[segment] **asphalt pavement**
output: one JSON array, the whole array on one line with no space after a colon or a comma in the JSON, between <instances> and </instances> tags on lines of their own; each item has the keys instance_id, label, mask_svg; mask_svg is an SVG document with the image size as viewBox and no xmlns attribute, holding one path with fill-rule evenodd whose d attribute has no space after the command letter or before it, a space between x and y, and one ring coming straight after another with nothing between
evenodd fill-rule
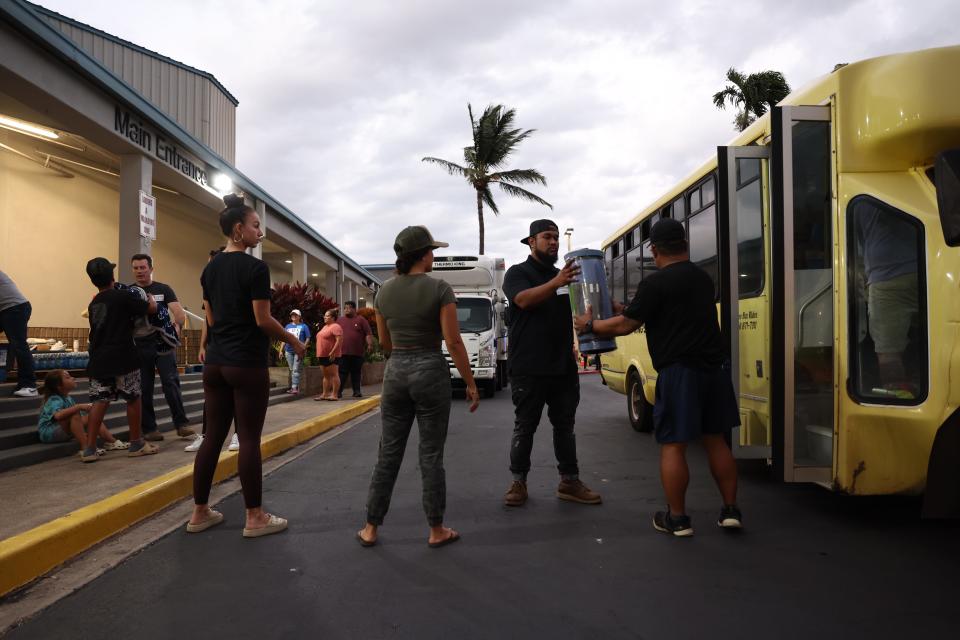
<instances>
[{"instance_id":1,"label":"asphalt pavement","mask_svg":"<svg viewBox=\"0 0 960 640\"><path fill-rule=\"evenodd\" d=\"M957 637L960 631L956 597L960 590L960 526L919 521L919 501L911 498L857 499L835 495L817 486L773 483L763 465L742 465L740 502L746 528L737 535L716 528L719 500L701 451L692 449L688 506L697 535L683 540L655 532L649 522L662 501L654 441L629 429L624 397L602 387L598 375L583 375L577 434L582 479L605 498L600 506L571 504L555 498L557 478L549 424L544 416L535 444L529 503L521 508L505 508L501 499L511 480L507 466L513 414L508 389L470 415L463 400L455 400L446 452L448 493L447 524L461 532L462 541L441 549L428 549L416 459L417 436L412 436L390 510L375 548L361 548L353 534L363 523L367 486L377 452L379 413L266 477L264 505L291 522L289 531L252 541L241 537L243 504L238 493L219 504L227 522L202 534L172 533L11 632L9 638L324 638L834 638Z\"/></svg>"}]
</instances>

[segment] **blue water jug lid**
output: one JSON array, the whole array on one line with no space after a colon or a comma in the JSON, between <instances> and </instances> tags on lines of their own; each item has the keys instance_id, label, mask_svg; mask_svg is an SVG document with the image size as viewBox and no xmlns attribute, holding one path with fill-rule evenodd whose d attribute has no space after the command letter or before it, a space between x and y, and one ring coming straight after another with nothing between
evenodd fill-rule
<instances>
[{"instance_id":1,"label":"blue water jug lid","mask_svg":"<svg viewBox=\"0 0 960 640\"><path fill-rule=\"evenodd\" d=\"M583 248L567 253L564 257L564 261L568 261L577 258L582 258L589 257L602 259L604 255L602 251L594 249Z\"/></svg>"}]
</instances>

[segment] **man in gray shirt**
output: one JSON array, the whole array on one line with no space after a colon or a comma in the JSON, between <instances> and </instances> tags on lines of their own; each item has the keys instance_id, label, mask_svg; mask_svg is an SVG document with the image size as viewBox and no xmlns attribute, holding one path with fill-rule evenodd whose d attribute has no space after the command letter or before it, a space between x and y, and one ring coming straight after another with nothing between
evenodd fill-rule
<instances>
[{"instance_id":1,"label":"man in gray shirt","mask_svg":"<svg viewBox=\"0 0 960 640\"><path fill-rule=\"evenodd\" d=\"M20 397L38 397L33 360L27 345L27 327L32 311L31 304L23 295L12 280L4 272L0 271L0 332L5 334L9 343L8 361L7 366L15 360L17 365L18 379L14 395Z\"/></svg>"}]
</instances>

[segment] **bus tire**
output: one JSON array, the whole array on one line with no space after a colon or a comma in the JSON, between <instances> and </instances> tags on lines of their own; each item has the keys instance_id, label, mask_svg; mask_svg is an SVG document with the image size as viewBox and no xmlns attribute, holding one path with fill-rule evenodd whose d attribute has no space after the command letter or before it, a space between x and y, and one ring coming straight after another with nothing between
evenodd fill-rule
<instances>
[{"instance_id":1,"label":"bus tire","mask_svg":"<svg viewBox=\"0 0 960 640\"><path fill-rule=\"evenodd\" d=\"M644 433L653 431L653 422L652 407L646 400L640 378L639 374L634 370L629 373L627 387L627 394L628 416L632 427L635 431Z\"/></svg>"}]
</instances>

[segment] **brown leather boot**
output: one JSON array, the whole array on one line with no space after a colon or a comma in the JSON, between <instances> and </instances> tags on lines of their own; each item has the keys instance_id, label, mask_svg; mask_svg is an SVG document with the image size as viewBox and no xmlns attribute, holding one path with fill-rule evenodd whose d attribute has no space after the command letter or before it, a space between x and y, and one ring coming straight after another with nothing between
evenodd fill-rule
<instances>
[{"instance_id":1,"label":"brown leather boot","mask_svg":"<svg viewBox=\"0 0 960 640\"><path fill-rule=\"evenodd\" d=\"M561 480L557 490L557 497L561 499L584 504L599 504L602 502L601 495L591 490L578 479L570 481L566 480Z\"/></svg>"},{"instance_id":2,"label":"brown leather boot","mask_svg":"<svg viewBox=\"0 0 960 640\"><path fill-rule=\"evenodd\" d=\"M528 496L526 484L520 481L513 481L510 487L504 497L504 501L507 506L522 506L526 501Z\"/></svg>"}]
</instances>

